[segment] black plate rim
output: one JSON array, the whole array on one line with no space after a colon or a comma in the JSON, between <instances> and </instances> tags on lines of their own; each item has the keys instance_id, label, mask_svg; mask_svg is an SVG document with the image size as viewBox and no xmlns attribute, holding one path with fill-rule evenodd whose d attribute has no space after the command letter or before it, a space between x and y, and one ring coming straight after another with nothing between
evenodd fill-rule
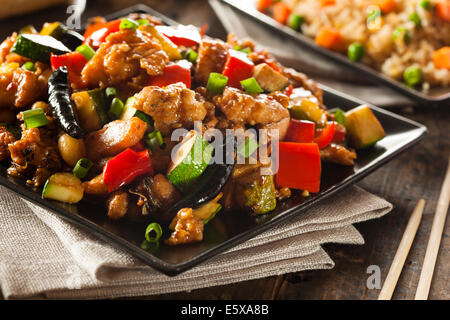
<instances>
[{"instance_id":1,"label":"black plate rim","mask_svg":"<svg viewBox=\"0 0 450 320\"><path fill-rule=\"evenodd\" d=\"M399 82L388 77L379 72L374 69L359 63L354 62L348 59L344 56L329 50L320 47L314 44L311 39L298 32L297 32L286 26L279 23L270 17L260 12L254 8L242 8L235 3L235 0L219 0L230 6L251 17L264 25L268 26L280 33L293 39L298 41L302 45L306 46L316 52L324 56L358 71L363 72L374 80L410 97L418 99L423 103L441 105L450 102L450 88L449 92L435 97L427 95L418 90L412 89L404 85Z\"/></svg>"},{"instance_id":2,"label":"black plate rim","mask_svg":"<svg viewBox=\"0 0 450 320\"><path fill-rule=\"evenodd\" d=\"M377 160L362 171L347 178L339 184L332 187L310 201L295 207L290 208L281 213L271 220L247 232L239 234L212 248L208 249L191 259L177 264L172 264L158 258L120 237L81 216L74 214L52 201L44 199L36 192L29 188L21 187L16 185L6 177L0 175L0 184L40 207L53 213L73 223L98 237L102 240L118 249L123 250L138 258L151 267L169 276L174 276L195 266L202 262L239 244L271 228L276 224L283 222L333 194L360 180L421 140L427 132L427 128L421 124L394 113L367 103L361 100L323 85L320 85L326 95L330 95L358 104L368 104L375 110L397 120L408 123L415 127L414 131L419 130L416 137L382 158ZM114 18L133 12L146 12L158 17L168 24L175 22L145 5L136 5L120 11L107 17Z\"/></svg>"}]
</instances>

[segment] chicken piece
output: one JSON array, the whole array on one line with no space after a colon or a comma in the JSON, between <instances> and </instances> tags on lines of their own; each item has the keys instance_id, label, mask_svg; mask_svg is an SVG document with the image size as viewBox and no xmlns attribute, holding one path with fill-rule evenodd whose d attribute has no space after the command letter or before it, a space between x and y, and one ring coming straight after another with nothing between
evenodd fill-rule
<instances>
[{"instance_id":1,"label":"chicken piece","mask_svg":"<svg viewBox=\"0 0 450 320\"><path fill-rule=\"evenodd\" d=\"M353 151L349 150L343 146L338 144L332 143L325 148L320 150L320 155L321 159L325 161L334 163L347 166L354 166L354 161L357 157L357 154Z\"/></svg>"},{"instance_id":2,"label":"chicken piece","mask_svg":"<svg viewBox=\"0 0 450 320\"><path fill-rule=\"evenodd\" d=\"M205 101L201 95L189 89L182 83L177 83L162 87L150 86L146 87L135 96L133 107L153 117L155 129L160 130L163 135L167 136L173 128L182 127L187 129L193 127L194 121L202 121L207 116L207 109L211 107L209 102Z\"/></svg>"},{"instance_id":3,"label":"chicken piece","mask_svg":"<svg viewBox=\"0 0 450 320\"><path fill-rule=\"evenodd\" d=\"M103 172L92 179L88 181L83 182L82 185L86 194L97 195L104 195L108 193L108 188L106 184L104 183L103 178Z\"/></svg>"},{"instance_id":4,"label":"chicken piece","mask_svg":"<svg viewBox=\"0 0 450 320\"><path fill-rule=\"evenodd\" d=\"M99 130L88 134L85 139L85 144L88 156L88 158L94 161L104 157L113 156L119 153L129 147L132 147L142 139L147 129L147 124L139 118L134 117L128 120L117 120L109 123Z\"/></svg>"},{"instance_id":5,"label":"chicken piece","mask_svg":"<svg viewBox=\"0 0 450 320\"><path fill-rule=\"evenodd\" d=\"M127 213L128 209L128 193L123 191L116 191L108 198L106 203L107 205L108 210L107 214L109 218L116 220L122 218Z\"/></svg>"},{"instance_id":6,"label":"chicken piece","mask_svg":"<svg viewBox=\"0 0 450 320\"><path fill-rule=\"evenodd\" d=\"M8 54L10 54L10 50L16 41L17 39L17 33L13 33L10 37L7 38L1 43L0 48L0 63L6 62Z\"/></svg>"},{"instance_id":7,"label":"chicken piece","mask_svg":"<svg viewBox=\"0 0 450 320\"><path fill-rule=\"evenodd\" d=\"M314 80L310 79L304 74L297 71L291 68L284 68L282 71L283 74L293 82L293 87L302 87L311 92L319 101L319 105L324 108L323 103L323 92Z\"/></svg>"},{"instance_id":8,"label":"chicken piece","mask_svg":"<svg viewBox=\"0 0 450 320\"><path fill-rule=\"evenodd\" d=\"M47 71L37 72L33 72L20 68L19 63L7 63L0 66L0 107L4 107L13 105L19 108L22 108L30 105L35 101L40 100L44 100L47 95L47 84L50 73Z\"/></svg>"},{"instance_id":9,"label":"chicken piece","mask_svg":"<svg viewBox=\"0 0 450 320\"><path fill-rule=\"evenodd\" d=\"M206 39L201 42L199 49L199 54L196 67L194 79L198 84L202 85L206 85L209 78L210 72L222 73L226 60L229 47L224 41L216 40Z\"/></svg>"},{"instance_id":10,"label":"chicken piece","mask_svg":"<svg viewBox=\"0 0 450 320\"><path fill-rule=\"evenodd\" d=\"M252 125L261 124L267 124L280 121L285 118L289 118L289 112L287 108L281 104L272 96L265 94L251 95L234 88L226 87L222 95L214 96L214 104L223 112L227 119L231 121L235 124L248 124Z\"/></svg>"},{"instance_id":11,"label":"chicken piece","mask_svg":"<svg viewBox=\"0 0 450 320\"><path fill-rule=\"evenodd\" d=\"M5 126L0 126L0 161L2 161L8 158L9 156L9 151L8 146L9 144L14 142L15 138L13 134L7 130Z\"/></svg>"},{"instance_id":12,"label":"chicken piece","mask_svg":"<svg viewBox=\"0 0 450 320\"><path fill-rule=\"evenodd\" d=\"M26 182L35 186L42 185L51 174L60 170L62 166L62 162L58 152L57 144L54 138L55 133L44 129L34 128L29 128L22 131L22 135L21 139L9 144L9 149L11 156L12 166L8 169L8 173L15 176L29 176L34 175L32 179Z\"/></svg>"},{"instance_id":13,"label":"chicken piece","mask_svg":"<svg viewBox=\"0 0 450 320\"><path fill-rule=\"evenodd\" d=\"M173 220L169 227L173 232L170 237L170 238L166 240L166 244L173 245L184 244L188 243L201 241L203 238L203 234L204 226L202 220L198 219L194 216L192 208L183 208L178 212L176 217Z\"/></svg>"},{"instance_id":14,"label":"chicken piece","mask_svg":"<svg viewBox=\"0 0 450 320\"><path fill-rule=\"evenodd\" d=\"M93 58L87 63L82 72L82 79L91 87L114 85L130 81L144 73L150 76L153 76L162 74L168 61L168 56L161 48L160 44L148 33L143 31L130 29L123 29L116 33L113 33L106 38L106 40L100 47Z\"/></svg>"}]
</instances>

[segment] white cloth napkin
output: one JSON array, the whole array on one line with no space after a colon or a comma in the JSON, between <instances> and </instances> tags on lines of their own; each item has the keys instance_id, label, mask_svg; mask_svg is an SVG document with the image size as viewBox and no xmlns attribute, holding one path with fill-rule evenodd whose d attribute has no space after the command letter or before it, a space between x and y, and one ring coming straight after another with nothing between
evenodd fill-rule
<instances>
[{"instance_id":1,"label":"white cloth napkin","mask_svg":"<svg viewBox=\"0 0 450 320\"><path fill-rule=\"evenodd\" d=\"M7 189L0 187L0 284L4 298L104 298L160 294L179 291L184 291L311 269L328 269L334 266L333 262L320 246L325 243L364 244L364 239L351 224L383 216L393 208L391 204L357 187L351 187L341 194L328 198L320 204L238 246L203 263L175 277L169 277L147 266L132 256L114 247L52 213L26 201Z\"/></svg>"}]
</instances>

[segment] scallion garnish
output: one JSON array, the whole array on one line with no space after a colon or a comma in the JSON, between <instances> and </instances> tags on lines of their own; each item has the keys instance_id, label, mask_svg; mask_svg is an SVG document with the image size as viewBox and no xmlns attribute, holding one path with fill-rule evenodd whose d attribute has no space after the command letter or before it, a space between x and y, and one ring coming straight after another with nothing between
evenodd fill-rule
<instances>
[{"instance_id":1,"label":"scallion garnish","mask_svg":"<svg viewBox=\"0 0 450 320\"><path fill-rule=\"evenodd\" d=\"M126 18L122 20L119 26L120 29L137 29L139 27L139 23L131 19Z\"/></svg>"},{"instance_id":2,"label":"scallion garnish","mask_svg":"<svg viewBox=\"0 0 450 320\"><path fill-rule=\"evenodd\" d=\"M93 164L91 160L84 158L82 158L79 160L78 161L73 169L73 174L80 179L84 179L91 168Z\"/></svg>"},{"instance_id":3,"label":"scallion garnish","mask_svg":"<svg viewBox=\"0 0 450 320\"><path fill-rule=\"evenodd\" d=\"M113 97L118 95L117 90L113 87L108 87L105 89L105 93L108 98Z\"/></svg>"},{"instance_id":4,"label":"scallion garnish","mask_svg":"<svg viewBox=\"0 0 450 320\"><path fill-rule=\"evenodd\" d=\"M258 83L254 77L252 77L239 82L243 85L242 86L246 92L251 94L256 93L261 93L265 91L260 87Z\"/></svg>"},{"instance_id":5,"label":"scallion garnish","mask_svg":"<svg viewBox=\"0 0 450 320\"><path fill-rule=\"evenodd\" d=\"M332 112L334 115L336 122L340 124L345 127L346 123L345 113L342 109L338 108L336 110Z\"/></svg>"},{"instance_id":6,"label":"scallion garnish","mask_svg":"<svg viewBox=\"0 0 450 320\"><path fill-rule=\"evenodd\" d=\"M140 25L138 26L145 25L146 25L150 23L149 20L145 19L139 19L135 21Z\"/></svg>"},{"instance_id":7,"label":"scallion garnish","mask_svg":"<svg viewBox=\"0 0 450 320\"><path fill-rule=\"evenodd\" d=\"M191 49L189 49L189 50L183 53L183 57L187 60L192 63L195 63L197 59L198 55L199 54L195 51Z\"/></svg>"},{"instance_id":8,"label":"scallion garnish","mask_svg":"<svg viewBox=\"0 0 450 320\"><path fill-rule=\"evenodd\" d=\"M86 44L82 44L76 48L76 51L82 54L87 61L88 59L88 61L94 57L95 53L95 52L90 46Z\"/></svg>"},{"instance_id":9,"label":"scallion garnish","mask_svg":"<svg viewBox=\"0 0 450 320\"><path fill-rule=\"evenodd\" d=\"M253 153L258 148L258 144L256 140L250 137L246 137L244 142L242 144L238 146L237 151L237 152L246 158L250 157Z\"/></svg>"},{"instance_id":10,"label":"scallion garnish","mask_svg":"<svg viewBox=\"0 0 450 320\"><path fill-rule=\"evenodd\" d=\"M44 126L48 124L48 120L42 108L36 108L38 109L33 109L24 111L22 112L24 123L25 121L26 128L32 128Z\"/></svg>"},{"instance_id":11,"label":"scallion garnish","mask_svg":"<svg viewBox=\"0 0 450 320\"><path fill-rule=\"evenodd\" d=\"M153 125L154 123L152 118L143 112L137 109L134 115L134 116L142 120L147 123L148 127L153 127Z\"/></svg>"},{"instance_id":12,"label":"scallion garnish","mask_svg":"<svg viewBox=\"0 0 450 320\"><path fill-rule=\"evenodd\" d=\"M124 103L118 98L116 97L112 99L112 100L108 114L113 118L114 118L118 119L121 115L123 111L124 107Z\"/></svg>"},{"instance_id":13,"label":"scallion garnish","mask_svg":"<svg viewBox=\"0 0 450 320\"><path fill-rule=\"evenodd\" d=\"M26 62L22 65L23 70L24 69L32 72L36 71L36 68L34 63L30 61Z\"/></svg>"},{"instance_id":14,"label":"scallion garnish","mask_svg":"<svg viewBox=\"0 0 450 320\"><path fill-rule=\"evenodd\" d=\"M219 73L210 73L209 78L207 84L207 90L215 94L221 94L226 86L228 81L228 77L223 75Z\"/></svg>"},{"instance_id":15,"label":"scallion garnish","mask_svg":"<svg viewBox=\"0 0 450 320\"><path fill-rule=\"evenodd\" d=\"M157 223L155 222L148 225L145 232L145 239L149 242L158 242L162 235L162 229L160 225Z\"/></svg>"},{"instance_id":16,"label":"scallion garnish","mask_svg":"<svg viewBox=\"0 0 450 320\"><path fill-rule=\"evenodd\" d=\"M145 141L148 147L153 151L154 151L162 147L164 143L163 138L160 132L161 131L156 130L148 134L146 139Z\"/></svg>"}]
</instances>

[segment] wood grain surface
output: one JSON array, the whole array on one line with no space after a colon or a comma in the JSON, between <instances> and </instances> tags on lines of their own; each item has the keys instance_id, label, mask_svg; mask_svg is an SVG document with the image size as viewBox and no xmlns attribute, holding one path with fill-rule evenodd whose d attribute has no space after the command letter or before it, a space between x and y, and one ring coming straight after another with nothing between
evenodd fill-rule
<instances>
[{"instance_id":1,"label":"wood grain surface","mask_svg":"<svg viewBox=\"0 0 450 320\"><path fill-rule=\"evenodd\" d=\"M383 218L355 225L367 241L363 246L325 245L324 247L336 264L335 269L324 271L309 271L215 287L179 293L148 297L150 299L377 299L380 290L367 288L366 282L368 277L367 268L372 265L379 266L383 281L386 276L408 221L409 216L418 200L423 197L427 201L421 224L394 293L393 299L413 299L416 289L440 189L444 176L450 149L450 106L432 107L418 109L406 108L393 110L398 113L428 126L429 133L420 143L361 181L358 185L370 192L383 197L394 205L394 210ZM225 38L225 31L205 0L152 0L142 1L120 0L88 0L87 11L83 17L108 14L137 3L144 3L182 23L191 23L199 26L206 22L210 27L208 33L214 37ZM447 220L437 261L429 296L430 299L450 299L450 221ZM66 8L62 6L16 18L0 21L0 35L2 39L25 24L33 24L39 28L44 21L67 20Z\"/></svg>"}]
</instances>

